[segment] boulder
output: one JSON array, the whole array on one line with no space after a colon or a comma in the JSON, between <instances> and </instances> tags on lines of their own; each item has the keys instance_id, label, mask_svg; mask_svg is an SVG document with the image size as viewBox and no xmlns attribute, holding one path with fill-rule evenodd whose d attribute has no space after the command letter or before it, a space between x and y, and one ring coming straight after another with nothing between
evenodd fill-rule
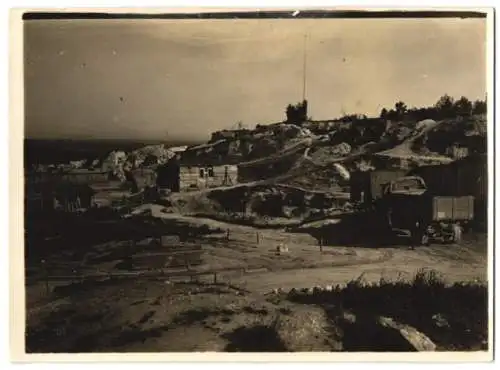
<instances>
[{"instance_id":1,"label":"boulder","mask_svg":"<svg viewBox=\"0 0 500 370\"><path fill-rule=\"evenodd\" d=\"M348 314L344 314L339 321L343 331L343 345L345 350L358 352L362 351L367 352L413 352L436 351L436 346L428 337L411 326L397 322L391 318Z\"/></svg>"},{"instance_id":2,"label":"boulder","mask_svg":"<svg viewBox=\"0 0 500 370\"><path fill-rule=\"evenodd\" d=\"M391 318L385 317L380 317L378 321L381 326L390 330L397 331L416 351L436 351L436 345L425 335L414 328L408 325L402 324L397 322Z\"/></svg>"}]
</instances>

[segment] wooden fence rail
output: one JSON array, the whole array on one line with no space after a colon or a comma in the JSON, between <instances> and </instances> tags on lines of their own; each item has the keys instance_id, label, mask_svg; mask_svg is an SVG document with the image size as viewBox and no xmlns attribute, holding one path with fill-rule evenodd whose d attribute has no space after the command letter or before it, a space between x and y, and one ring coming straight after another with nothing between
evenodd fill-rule
<instances>
[{"instance_id":1,"label":"wooden fence rail","mask_svg":"<svg viewBox=\"0 0 500 370\"><path fill-rule=\"evenodd\" d=\"M217 283L218 275L237 272L246 273L245 268L233 268L231 269L200 271L167 271L148 271L150 270L113 273L84 274L64 275L48 275L44 277L27 279L28 284L31 279L31 283L36 282L43 282L47 285L51 282L67 282L71 283L87 281L99 281L113 279L151 278L165 279L172 278L190 278L192 281L194 277L207 276L213 276L214 283Z\"/></svg>"}]
</instances>

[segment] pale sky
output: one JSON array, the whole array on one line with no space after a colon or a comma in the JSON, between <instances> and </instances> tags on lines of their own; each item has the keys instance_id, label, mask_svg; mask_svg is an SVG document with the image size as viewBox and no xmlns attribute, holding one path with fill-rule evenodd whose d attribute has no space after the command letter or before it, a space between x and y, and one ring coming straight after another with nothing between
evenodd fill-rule
<instances>
[{"instance_id":1,"label":"pale sky","mask_svg":"<svg viewBox=\"0 0 500 370\"><path fill-rule=\"evenodd\" d=\"M212 131L232 127L239 121L251 127L258 123L272 123L284 120L286 104L301 101L304 35L308 33L307 94L310 115L314 119L331 119L346 113L378 115L382 107L392 107L397 100L403 100L409 107L431 105L445 93L457 98L464 95L471 99L484 98L486 90L486 19L298 19L287 20L87 20L27 21L25 27L25 92L26 136L40 138L75 138L206 139Z\"/></svg>"}]
</instances>

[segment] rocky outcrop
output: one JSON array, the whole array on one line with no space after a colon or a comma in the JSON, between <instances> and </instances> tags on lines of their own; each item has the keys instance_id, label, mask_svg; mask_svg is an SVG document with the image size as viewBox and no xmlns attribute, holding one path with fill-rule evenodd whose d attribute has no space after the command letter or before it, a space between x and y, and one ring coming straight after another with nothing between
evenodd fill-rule
<instances>
[{"instance_id":1,"label":"rocky outcrop","mask_svg":"<svg viewBox=\"0 0 500 370\"><path fill-rule=\"evenodd\" d=\"M142 166L148 166L156 164L163 164L175 156L176 152L167 147L163 144L158 145L151 145L143 147L132 152L128 156L128 161L131 162L134 168L138 168Z\"/></svg>"}]
</instances>

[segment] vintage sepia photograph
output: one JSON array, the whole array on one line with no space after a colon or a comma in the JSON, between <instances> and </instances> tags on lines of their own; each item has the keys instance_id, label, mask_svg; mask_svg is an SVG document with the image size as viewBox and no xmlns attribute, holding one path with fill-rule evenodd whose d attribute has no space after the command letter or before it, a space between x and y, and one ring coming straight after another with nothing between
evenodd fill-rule
<instances>
[{"instance_id":1,"label":"vintage sepia photograph","mask_svg":"<svg viewBox=\"0 0 500 370\"><path fill-rule=\"evenodd\" d=\"M491 14L483 11L370 12L356 11L288 11L169 14L24 12L22 20L24 115L23 154L24 183L20 202L24 223L23 281L15 293L24 296L24 350L26 354L223 352L338 352L488 352L492 351L491 266L489 214L493 193L488 185L493 148L488 145L488 135L493 135L490 110L488 30Z\"/></svg>"}]
</instances>

